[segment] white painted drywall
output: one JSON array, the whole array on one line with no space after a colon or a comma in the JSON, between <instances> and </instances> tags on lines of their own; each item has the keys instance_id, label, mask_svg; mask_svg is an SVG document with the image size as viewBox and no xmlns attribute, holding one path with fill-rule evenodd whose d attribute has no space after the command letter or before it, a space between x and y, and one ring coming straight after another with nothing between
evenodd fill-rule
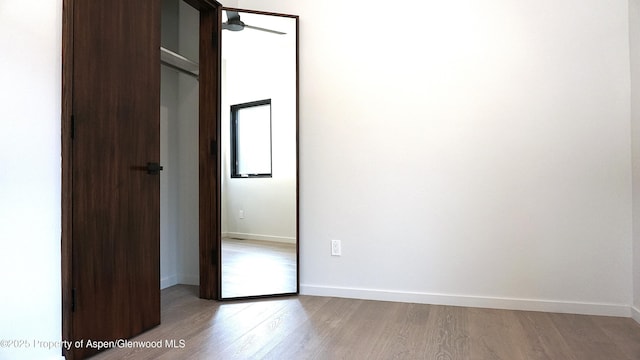
<instances>
[{"instance_id":1,"label":"white painted drywall","mask_svg":"<svg viewBox=\"0 0 640 360\"><path fill-rule=\"evenodd\" d=\"M628 315L632 296L629 38L627 1L563 0L526 2L494 0L480 2L468 0L393 3L397 10L380 1L239 0L239 7L300 15L301 279L303 293L607 314ZM330 239L342 239L342 257L330 257Z\"/></svg>"},{"instance_id":2,"label":"white painted drywall","mask_svg":"<svg viewBox=\"0 0 640 360\"><path fill-rule=\"evenodd\" d=\"M0 359L61 359L61 347L48 349L32 341L61 341L61 209L61 144L60 140L61 82L61 42L62 6L60 0L26 2L19 0L2 0L0 4L0 120L0 273L2 277L2 289L0 299L0 340L29 341L21 347L15 344L0 347Z\"/></svg>"},{"instance_id":3,"label":"white painted drywall","mask_svg":"<svg viewBox=\"0 0 640 360\"><path fill-rule=\"evenodd\" d=\"M222 151L223 163L222 202L223 216L222 229L223 235L238 238L296 243L296 191L295 74L295 20L288 18L273 18L266 20L263 15L242 14L242 21L248 24L281 31L288 34L280 35L247 29L240 32L222 31L222 56L223 60L222 77ZM271 99L272 125L272 178L230 178L230 106L265 99ZM238 215L243 211L243 219Z\"/></svg>"},{"instance_id":4,"label":"white painted drywall","mask_svg":"<svg viewBox=\"0 0 640 360\"><path fill-rule=\"evenodd\" d=\"M634 307L632 314L635 320L640 322L640 0L629 0L629 9L630 41L631 77L631 128L633 183L633 271Z\"/></svg>"}]
</instances>

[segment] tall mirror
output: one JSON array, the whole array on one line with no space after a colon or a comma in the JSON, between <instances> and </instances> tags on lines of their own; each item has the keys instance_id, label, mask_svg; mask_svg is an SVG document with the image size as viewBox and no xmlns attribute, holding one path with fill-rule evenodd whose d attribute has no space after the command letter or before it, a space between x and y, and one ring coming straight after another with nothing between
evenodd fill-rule
<instances>
[{"instance_id":1,"label":"tall mirror","mask_svg":"<svg viewBox=\"0 0 640 360\"><path fill-rule=\"evenodd\" d=\"M222 179L221 186L222 201L221 206L221 296L224 299L298 293L298 111L297 16L224 8L222 17L221 138Z\"/></svg>"}]
</instances>

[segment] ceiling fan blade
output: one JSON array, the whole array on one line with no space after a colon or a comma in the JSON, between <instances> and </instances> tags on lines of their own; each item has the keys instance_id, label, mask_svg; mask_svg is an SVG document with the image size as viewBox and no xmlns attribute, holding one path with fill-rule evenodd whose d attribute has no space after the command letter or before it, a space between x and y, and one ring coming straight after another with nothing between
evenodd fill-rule
<instances>
[{"instance_id":1,"label":"ceiling fan blade","mask_svg":"<svg viewBox=\"0 0 640 360\"><path fill-rule=\"evenodd\" d=\"M256 30L268 32L281 35L285 35L286 33L274 30L249 25L245 24L244 26L247 28L250 28Z\"/></svg>"}]
</instances>

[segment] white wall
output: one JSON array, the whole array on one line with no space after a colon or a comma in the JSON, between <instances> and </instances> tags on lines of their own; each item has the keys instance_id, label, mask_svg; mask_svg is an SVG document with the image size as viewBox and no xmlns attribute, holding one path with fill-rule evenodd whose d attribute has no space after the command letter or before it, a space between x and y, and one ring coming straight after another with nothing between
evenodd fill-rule
<instances>
[{"instance_id":1,"label":"white wall","mask_svg":"<svg viewBox=\"0 0 640 360\"><path fill-rule=\"evenodd\" d=\"M296 229L296 192L295 73L295 20L290 18L266 18L262 15L242 14L242 20L247 24L287 32L285 36L247 29L241 32L223 31L222 36L222 136L223 177L222 186L222 226L223 236L247 239L276 241L295 243ZM230 106L264 99L271 99L272 125L272 178L230 178ZM244 213L244 218L240 218L239 211Z\"/></svg>"},{"instance_id":2,"label":"white wall","mask_svg":"<svg viewBox=\"0 0 640 360\"><path fill-rule=\"evenodd\" d=\"M25 2L21 0L2 0L0 4L0 112L0 273L2 277L2 287L0 299L0 340L28 340L32 348L0 347L0 359L61 359L60 347L48 349L33 345L33 341L61 341L61 204L61 144L60 140L61 84L61 42L62 6L60 0Z\"/></svg>"},{"instance_id":3,"label":"white wall","mask_svg":"<svg viewBox=\"0 0 640 360\"><path fill-rule=\"evenodd\" d=\"M634 307L632 313L635 320L640 322L640 44L640 0L629 0L630 41L631 65L631 128L632 150L633 188L633 269Z\"/></svg>"},{"instance_id":4,"label":"white wall","mask_svg":"<svg viewBox=\"0 0 640 360\"><path fill-rule=\"evenodd\" d=\"M629 42L627 1L574 0L523 2L499 0L426 1L395 4L399 11L374 1L322 2L307 0L239 0L241 8L300 14L301 248L301 280L303 293L466 305L607 314L629 316L631 300L631 196ZM342 239L343 257L330 257L330 239Z\"/></svg>"}]
</instances>

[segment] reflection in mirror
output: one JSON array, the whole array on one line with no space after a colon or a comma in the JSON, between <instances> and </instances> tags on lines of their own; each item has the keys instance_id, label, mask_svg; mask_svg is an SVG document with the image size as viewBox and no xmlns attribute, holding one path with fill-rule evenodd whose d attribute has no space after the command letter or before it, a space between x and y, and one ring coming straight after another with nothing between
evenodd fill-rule
<instances>
[{"instance_id":1,"label":"reflection in mirror","mask_svg":"<svg viewBox=\"0 0 640 360\"><path fill-rule=\"evenodd\" d=\"M231 157L231 177L271 177L272 170L271 141L271 99L264 100L241 104L231 106L231 149L230 153Z\"/></svg>"},{"instance_id":2,"label":"reflection in mirror","mask_svg":"<svg viewBox=\"0 0 640 360\"><path fill-rule=\"evenodd\" d=\"M225 9L223 13L222 50L222 125L221 129L222 149L222 215L221 292L222 298L231 298L298 293L297 186L297 17ZM245 154L253 154L259 163L251 170L244 167L249 165ZM252 109L246 104L265 105L266 98L269 105ZM242 150L238 150L237 140L241 141Z\"/></svg>"}]
</instances>

